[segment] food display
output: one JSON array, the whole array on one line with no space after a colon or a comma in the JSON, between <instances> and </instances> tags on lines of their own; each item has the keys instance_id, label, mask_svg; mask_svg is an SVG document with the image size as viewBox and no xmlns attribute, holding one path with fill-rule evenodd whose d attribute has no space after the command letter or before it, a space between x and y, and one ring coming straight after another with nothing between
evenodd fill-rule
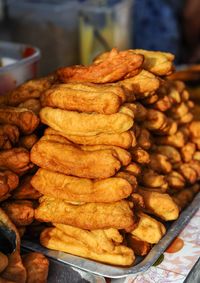
<instances>
[{"instance_id":1,"label":"food display","mask_svg":"<svg viewBox=\"0 0 200 283\"><path fill-rule=\"evenodd\" d=\"M62 67L47 77L30 81L20 86L0 99L0 131L2 137L0 157L0 164L2 183L1 207L22 235L31 238L37 235L41 245L49 249L60 251L100 262L118 266L130 266L134 264L137 256L146 256L153 246L158 243L167 231L169 222L176 220L184 208L188 206L200 189L200 121L194 120L191 112L193 105L184 83L167 78L174 70L173 62L174 56L168 53L139 50L120 51L113 49L110 51L99 55L90 66L82 66ZM47 272L47 261L41 255L31 254L21 258L29 276L35 270L42 268L38 262L43 262L43 277Z\"/></svg>"}]
</instances>

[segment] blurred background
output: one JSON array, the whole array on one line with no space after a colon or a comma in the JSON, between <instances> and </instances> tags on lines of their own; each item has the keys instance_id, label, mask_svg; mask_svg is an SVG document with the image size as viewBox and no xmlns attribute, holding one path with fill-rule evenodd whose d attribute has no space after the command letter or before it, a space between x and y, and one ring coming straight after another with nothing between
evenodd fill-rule
<instances>
[{"instance_id":1,"label":"blurred background","mask_svg":"<svg viewBox=\"0 0 200 283\"><path fill-rule=\"evenodd\" d=\"M120 50L130 48L138 48L171 52L176 55L176 64L179 65L197 63L200 61L200 0L103 0L90 1L78 0L0 0L0 40L27 44L31 46L35 46L39 48L42 55L40 61L40 70L39 75L45 75L51 72L60 66L76 64L89 64L94 57L100 52L109 50L113 47L118 47Z\"/></svg>"}]
</instances>

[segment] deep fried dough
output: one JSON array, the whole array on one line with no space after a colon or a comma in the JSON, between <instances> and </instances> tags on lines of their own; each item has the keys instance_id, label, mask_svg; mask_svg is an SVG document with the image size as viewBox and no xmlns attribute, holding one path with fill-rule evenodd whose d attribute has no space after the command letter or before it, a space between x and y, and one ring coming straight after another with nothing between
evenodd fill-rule
<instances>
[{"instance_id":1,"label":"deep fried dough","mask_svg":"<svg viewBox=\"0 0 200 283\"><path fill-rule=\"evenodd\" d=\"M120 178L110 178L97 181L69 176L40 168L37 172L32 179L31 183L36 190L45 195L48 196L66 200L71 202L75 201L82 202L114 202L128 197L132 192L132 188L130 184L124 179Z\"/></svg>"},{"instance_id":2,"label":"deep fried dough","mask_svg":"<svg viewBox=\"0 0 200 283\"><path fill-rule=\"evenodd\" d=\"M49 262L48 260L43 254L35 252L33 252L23 255L22 260L27 272L27 279L26 283L46 283L47 281L48 272L49 266Z\"/></svg>"},{"instance_id":3,"label":"deep fried dough","mask_svg":"<svg viewBox=\"0 0 200 283\"><path fill-rule=\"evenodd\" d=\"M196 145L193 143L192 142L188 142L188 143L184 145L181 149L181 155L184 162L188 162L192 160L193 158L193 156L196 150Z\"/></svg>"},{"instance_id":4,"label":"deep fried dough","mask_svg":"<svg viewBox=\"0 0 200 283\"><path fill-rule=\"evenodd\" d=\"M179 211L178 207L171 197L167 194L151 191L144 190L139 188L138 192L143 196L146 210L151 214L155 215L162 219L166 221L169 221L177 219L179 215Z\"/></svg>"},{"instance_id":5,"label":"deep fried dough","mask_svg":"<svg viewBox=\"0 0 200 283\"><path fill-rule=\"evenodd\" d=\"M40 240L41 244L46 247L50 249L57 250L65 252L79 256L91 259L110 264L125 266L130 265L134 262L135 257L133 251L129 248L125 246L121 245L115 246L114 250L111 252L96 253L96 251L88 248L88 246L79 241L74 238L67 235L63 232L55 228L47 228L41 233Z\"/></svg>"},{"instance_id":6,"label":"deep fried dough","mask_svg":"<svg viewBox=\"0 0 200 283\"><path fill-rule=\"evenodd\" d=\"M140 175L142 170L140 165L134 162L132 162L124 168L124 170L132 174L137 177L139 175Z\"/></svg>"},{"instance_id":7,"label":"deep fried dough","mask_svg":"<svg viewBox=\"0 0 200 283\"><path fill-rule=\"evenodd\" d=\"M85 66L77 65L69 67L60 68L56 71L59 80L64 83L71 82L85 82L100 83L104 83L115 82L121 79L130 77L138 73L139 69L143 62L143 55L137 55L131 52L127 51L118 51L115 47L109 52L103 55L103 57L99 58L98 62L94 63L89 66Z\"/></svg>"},{"instance_id":8,"label":"deep fried dough","mask_svg":"<svg viewBox=\"0 0 200 283\"><path fill-rule=\"evenodd\" d=\"M41 195L41 193L39 191L35 190L33 186L31 184L31 180L33 176L29 175L23 176L23 179L21 181L19 186L14 191L12 194L12 198L15 199L19 199L17 200L24 199L32 199L30 200L38 199Z\"/></svg>"},{"instance_id":9,"label":"deep fried dough","mask_svg":"<svg viewBox=\"0 0 200 283\"><path fill-rule=\"evenodd\" d=\"M36 134L29 134L31 135L22 136L20 137L19 142L19 146L24 147L29 150L33 147L33 146L38 140L38 138Z\"/></svg>"},{"instance_id":10,"label":"deep fried dough","mask_svg":"<svg viewBox=\"0 0 200 283\"><path fill-rule=\"evenodd\" d=\"M185 179L181 174L176 171L173 170L170 174L166 176L167 181L169 185L169 188L175 190L179 190L185 187L185 183L186 183Z\"/></svg>"},{"instance_id":11,"label":"deep fried dough","mask_svg":"<svg viewBox=\"0 0 200 283\"><path fill-rule=\"evenodd\" d=\"M26 149L22 148L13 148L9 150L5 150L1 152L0 153L0 169L6 170L10 170L16 173L19 173L24 172L32 167L31 163L30 165L30 160L29 153Z\"/></svg>"},{"instance_id":12,"label":"deep fried dough","mask_svg":"<svg viewBox=\"0 0 200 283\"><path fill-rule=\"evenodd\" d=\"M189 130L192 137L193 138L200 138L200 121L192 121L189 126Z\"/></svg>"},{"instance_id":13,"label":"deep fried dough","mask_svg":"<svg viewBox=\"0 0 200 283\"><path fill-rule=\"evenodd\" d=\"M167 145L179 148L182 148L186 142L187 140L187 138L182 131L179 131L174 134L175 135L170 135L162 137L156 137L155 142L160 145Z\"/></svg>"},{"instance_id":14,"label":"deep fried dough","mask_svg":"<svg viewBox=\"0 0 200 283\"><path fill-rule=\"evenodd\" d=\"M12 172L12 171L7 170L3 172L1 172L1 175L4 175L7 179L7 183L10 189L10 191L12 191L17 188L17 187L19 183L19 179L18 175Z\"/></svg>"},{"instance_id":15,"label":"deep fried dough","mask_svg":"<svg viewBox=\"0 0 200 283\"><path fill-rule=\"evenodd\" d=\"M37 127L39 123L39 119L35 113L27 109L22 108L10 107L3 107L5 108L0 108L0 124L10 124L14 125L18 127L22 133L27 134L29 134L33 132Z\"/></svg>"},{"instance_id":16,"label":"deep fried dough","mask_svg":"<svg viewBox=\"0 0 200 283\"><path fill-rule=\"evenodd\" d=\"M124 171L119 171L115 176L115 177L122 178L126 180L131 184L133 192L136 189L137 185L137 180L135 176L131 173L127 171L123 170Z\"/></svg>"},{"instance_id":17,"label":"deep fried dough","mask_svg":"<svg viewBox=\"0 0 200 283\"><path fill-rule=\"evenodd\" d=\"M168 184L164 175L160 175L151 169L144 169L142 172L142 174L140 182L143 185L147 187L158 188L162 189L163 190L167 189L168 185Z\"/></svg>"},{"instance_id":18,"label":"deep fried dough","mask_svg":"<svg viewBox=\"0 0 200 283\"><path fill-rule=\"evenodd\" d=\"M152 131L160 130L161 127L167 123L167 117L162 112L152 109L148 109L147 116L146 120L144 121L143 126L149 130Z\"/></svg>"},{"instance_id":19,"label":"deep fried dough","mask_svg":"<svg viewBox=\"0 0 200 283\"><path fill-rule=\"evenodd\" d=\"M167 174L171 172L172 170L172 166L170 162L168 160L167 156L166 156L162 154L152 153L150 156L150 160L149 167L158 173L163 174Z\"/></svg>"},{"instance_id":20,"label":"deep fried dough","mask_svg":"<svg viewBox=\"0 0 200 283\"><path fill-rule=\"evenodd\" d=\"M40 205L35 211L35 218L40 221L58 223L70 225L84 229L94 230L95 229L104 229L108 228L125 229L127 232L134 228L134 216L128 202L124 200L112 203L95 203L75 204L71 204L64 200L53 198L43 196L40 200Z\"/></svg>"},{"instance_id":21,"label":"deep fried dough","mask_svg":"<svg viewBox=\"0 0 200 283\"><path fill-rule=\"evenodd\" d=\"M132 157L133 161L134 161L140 164L148 164L150 161L150 157L147 151L143 150L141 147L136 146L136 147L130 149L130 150Z\"/></svg>"},{"instance_id":22,"label":"deep fried dough","mask_svg":"<svg viewBox=\"0 0 200 283\"><path fill-rule=\"evenodd\" d=\"M133 250L135 255L142 256L143 256L147 255L151 248L151 244L148 243L139 239L131 234L127 234L126 237L127 242L128 246L129 247Z\"/></svg>"},{"instance_id":23,"label":"deep fried dough","mask_svg":"<svg viewBox=\"0 0 200 283\"><path fill-rule=\"evenodd\" d=\"M0 136L4 136L8 138L9 140L13 145L17 143L19 138L19 131L17 127L13 125L7 124L3 124L5 125L0 125Z\"/></svg>"},{"instance_id":24,"label":"deep fried dough","mask_svg":"<svg viewBox=\"0 0 200 283\"><path fill-rule=\"evenodd\" d=\"M142 128L140 128L140 132L137 138L137 140L138 146L145 150L148 150L152 145L152 140L150 132L146 129Z\"/></svg>"},{"instance_id":25,"label":"deep fried dough","mask_svg":"<svg viewBox=\"0 0 200 283\"><path fill-rule=\"evenodd\" d=\"M134 134L132 131L128 131L120 133L112 134L103 133L93 136L83 136L69 135L62 132L60 132L56 131L51 128L47 128L44 133L44 135L59 135L63 136L70 141L77 144L90 145L97 145L101 144L102 145L109 145L118 146L124 148L129 148L136 145L136 139Z\"/></svg>"},{"instance_id":26,"label":"deep fried dough","mask_svg":"<svg viewBox=\"0 0 200 283\"><path fill-rule=\"evenodd\" d=\"M129 108L133 111L135 121L140 122L144 120L145 120L147 114L147 110L141 103L137 102L133 103L126 103L123 105Z\"/></svg>"},{"instance_id":27,"label":"deep fried dough","mask_svg":"<svg viewBox=\"0 0 200 283\"><path fill-rule=\"evenodd\" d=\"M120 96L115 93L119 90L123 93L123 89L119 86L108 85L106 86L97 86L93 84L86 84L86 86L83 84L70 84L61 84L52 86L51 88L42 93L41 98L41 103L43 107L47 106L56 108L55 107L66 110L71 110L90 113L93 112L104 114L112 114L117 113L123 101Z\"/></svg>"},{"instance_id":28,"label":"deep fried dough","mask_svg":"<svg viewBox=\"0 0 200 283\"><path fill-rule=\"evenodd\" d=\"M33 147L31 151L31 161L42 168L70 175L86 178L107 178L112 176L121 168L121 164L116 155L115 151L111 149L91 151L85 151L75 146L58 143L57 142L45 141L39 140Z\"/></svg>"},{"instance_id":29,"label":"deep fried dough","mask_svg":"<svg viewBox=\"0 0 200 283\"><path fill-rule=\"evenodd\" d=\"M156 146L156 152L166 156L171 164L173 164L180 163L181 161L181 156L178 150L175 148L171 146Z\"/></svg>"},{"instance_id":30,"label":"deep fried dough","mask_svg":"<svg viewBox=\"0 0 200 283\"><path fill-rule=\"evenodd\" d=\"M33 205L31 201L23 200L16 200L14 201L7 201L2 204L2 207L9 217L13 223L17 226L24 226L29 225L33 222L34 218L34 210Z\"/></svg>"},{"instance_id":31,"label":"deep fried dough","mask_svg":"<svg viewBox=\"0 0 200 283\"><path fill-rule=\"evenodd\" d=\"M180 210L184 209L192 200L197 193L199 192L200 188L199 184L198 183L192 186L193 187L188 187L184 189L179 192L178 192L172 196L173 200L175 201L178 206Z\"/></svg>"},{"instance_id":32,"label":"deep fried dough","mask_svg":"<svg viewBox=\"0 0 200 283\"><path fill-rule=\"evenodd\" d=\"M173 99L169 96L167 95L163 95L158 97L160 98L153 104L153 108L162 112L164 112L168 110L172 107L173 103Z\"/></svg>"},{"instance_id":33,"label":"deep fried dough","mask_svg":"<svg viewBox=\"0 0 200 283\"><path fill-rule=\"evenodd\" d=\"M126 131L130 129L133 125L133 118L128 115L119 112L111 115L100 114L94 113L89 114L85 113L80 113L73 111L67 111L59 109L55 109L48 107L46 107L41 110L40 115L41 121L45 124L56 130L65 134L71 135L84 136L91 136L103 133L112 134L121 133Z\"/></svg>"},{"instance_id":34,"label":"deep fried dough","mask_svg":"<svg viewBox=\"0 0 200 283\"><path fill-rule=\"evenodd\" d=\"M37 115L38 115L41 109L41 104L39 99L36 99L33 98L29 99L23 102L18 105L19 108L25 108L32 111L33 112Z\"/></svg>"}]
</instances>

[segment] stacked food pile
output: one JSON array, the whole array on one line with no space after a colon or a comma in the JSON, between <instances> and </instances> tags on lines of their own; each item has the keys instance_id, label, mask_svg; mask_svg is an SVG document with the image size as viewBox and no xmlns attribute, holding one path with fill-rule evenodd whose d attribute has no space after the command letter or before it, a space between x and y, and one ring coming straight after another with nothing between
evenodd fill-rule
<instances>
[{"instance_id":1,"label":"stacked food pile","mask_svg":"<svg viewBox=\"0 0 200 283\"><path fill-rule=\"evenodd\" d=\"M62 68L56 71L56 83L41 93L40 99L42 107L40 114L41 122L47 126L43 136L31 149L31 161L40 167L31 182L34 188L44 195L40 200L40 205L35 211L35 219L44 222L51 222L53 226L44 230L40 237L41 244L49 248L116 265L131 265L135 258L134 254L141 255L147 254L153 244L157 243L166 232L163 222L177 219L182 208L189 203L199 188L198 184L193 185L199 178L199 157L197 141L199 122L194 122L189 109L193 106L182 82L170 82L164 77L173 71L173 55L167 53L132 50L119 52L114 48L112 51L101 55L89 67L79 66Z\"/></svg>"}]
</instances>

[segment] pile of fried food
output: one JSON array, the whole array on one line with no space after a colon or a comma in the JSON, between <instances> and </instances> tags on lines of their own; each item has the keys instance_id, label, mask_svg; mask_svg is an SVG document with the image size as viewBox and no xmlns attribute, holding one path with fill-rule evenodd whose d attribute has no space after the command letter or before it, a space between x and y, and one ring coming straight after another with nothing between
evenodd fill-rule
<instances>
[{"instance_id":1,"label":"pile of fried food","mask_svg":"<svg viewBox=\"0 0 200 283\"><path fill-rule=\"evenodd\" d=\"M41 124L46 126L38 141L31 145L30 157L31 163L39 167L34 175L22 176L20 186L11 193L11 198L2 203L2 207L19 229L31 224L33 231L42 222L49 223L40 234L40 243L47 248L61 251L113 265L129 266L134 263L135 255L146 255L154 244L158 243L166 232L165 222L177 219L182 209L188 205L199 190L200 168L200 121L194 121L191 112L194 103L189 98L189 94L183 82L170 80L166 77L172 73L174 56L170 53L135 50L120 51L113 49L110 51L99 55L90 66L75 66L61 68L48 77L27 82L3 98L1 104L8 105L7 109L19 108L21 104L28 108L31 113L39 113ZM29 207L31 202L34 213L30 221L22 212Z\"/></svg>"}]
</instances>

